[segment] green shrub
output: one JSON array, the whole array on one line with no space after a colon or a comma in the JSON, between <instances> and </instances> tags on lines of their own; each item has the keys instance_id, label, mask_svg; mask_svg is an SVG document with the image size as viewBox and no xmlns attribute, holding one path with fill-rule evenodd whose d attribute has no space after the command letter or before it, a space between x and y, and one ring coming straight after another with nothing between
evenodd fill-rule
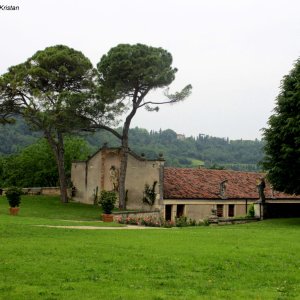
<instances>
[{"instance_id":1,"label":"green shrub","mask_svg":"<svg viewBox=\"0 0 300 300\"><path fill-rule=\"evenodd\" d=\"M188 222L189 226L197 226L197 221L195 219L191 219L191 217Z\"/></svg>"},{"instance_id":2,"label":"green shrub","mask_svg":"<svg viewBox=\"0 0 300 300\"><path fill-rule=\"evenodd\" d=\"M189 225L188 222L187 217L183 216L180 217L175 219L176 227L185 227Z\"/></svg>"},{"instance_id":3,"label":"green shrub","mask_svg":"<svg viewBox=\"0 0 300 300\"><path fill-rule=\"evenodd\" d=\"M147 204L152 207L155 202L156 196L155 188L157 184L157 180L156 182L155 180L151 188L148 184L145 184L144 194L143 199L142 198L143 203Z\"/></svg>"},{"instance_id":4,"label":"green shrub","mask_svg":"<svg viewBox=\"0 0 300 300\"><path fill-rule=\"evenodd\" d=\"M6 190L6 197L11 208L12 207L19 207L19 206L21 202L22 189L16 187L12 187Z\"/></svg>"},{"instance_id":5,"label":"green shrub","mask_svg":"<svg viewBox=\"0 0 300 300\"><path fill-rule=\"evenodd\" d=\"M104 191L101 191L99 203L103 210L105 214L111 214L112 210L114 209L117 198L117 196L115 192L113 191L108 191L102 190Z\"/></svg>"},{"instance_id":6,"label":"green shrub","mask_svg":"<svg viewBox=\"0 0 300 300\"><path fill-rule=\"evenodd\" d=\"M251 204L248 210L247 216L253 218L255 215L254 204Z\"/></svg>"},{"instance_id":7,"label":"green shrub","mask_svg":"<svg viewBox=\"0 0 300 300\"><path fill-rule=\"evenodd\" d=\"M180 217L175 219L175 226L178 227L196 226L198 225L196 220L189 218L188 220L186 216L182 216Z\"/></svg>"},{"instance_id":8,"label":"green shrub","mask_svg":"<svg viewBox=\"0 0 300 300\"><path fill-rule=\"evenodd\" d=\"M199 226L203 225L204 226L209 226L210 224L210 223L209 219L205 218L207 219L203 219L202 223L200 220L199 222Z\"/></svg>"}]
</instances>

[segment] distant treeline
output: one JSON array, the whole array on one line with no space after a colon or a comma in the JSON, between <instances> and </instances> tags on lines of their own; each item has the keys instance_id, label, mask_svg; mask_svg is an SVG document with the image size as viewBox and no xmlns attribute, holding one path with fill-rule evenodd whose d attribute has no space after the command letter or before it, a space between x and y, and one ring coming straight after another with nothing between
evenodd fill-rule
<instances>
[{"instance_id":1,"label":"distant treeline","mask_svg":"<svg viewBox=\"0 0 300 300\"><path fill-rule=\"evenodd\" d=\"M152 159L157 158L161 152L166 160L166 166L183 167L191 167L204 166L208 168L224 168L247 171L260 171L258 164L262 159L263 155L263 142L258 140L230 140L227 138L221 138L200 134L196 137L189 137L182 139L177 139L177 133L171 129L156 131L148 130L136 127L130 130L129 137L129 143L132 150L139 154L144 153L146 157ZM42 136L38 133L31 131L20 118L14 125L0 126L0 155L6 155L15 154L25 147L34 143ZM107 132L103 131L92 134L80 135L87 143L91 153L95 151L105 143L109 146L115 147L120 145L119 140Z\"/></svg>"}]
</instances>

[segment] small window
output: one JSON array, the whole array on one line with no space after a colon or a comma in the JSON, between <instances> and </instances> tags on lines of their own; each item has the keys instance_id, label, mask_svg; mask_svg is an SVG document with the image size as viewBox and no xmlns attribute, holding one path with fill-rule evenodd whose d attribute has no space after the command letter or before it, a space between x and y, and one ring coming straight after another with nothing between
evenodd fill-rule
<instances>
[{"instance_id":1,"label":"small window","mask_svg":"<svg viewBox=\"0 0 300 300\"><path fill-rule=\"evenodd\" d=\"M217 204L217 217L223 217L223 209L224 205L220 204Z\"/></svg>"},{"instance_id":2,"label":"small window","mask_svg":"<svg viewBox=\"0 0 300 300\"><path fill-rule=\"evenodd\" d=\"M229 204L228 207L228 217L234 217L234 204Z\"/></svg>"}]
</instances>

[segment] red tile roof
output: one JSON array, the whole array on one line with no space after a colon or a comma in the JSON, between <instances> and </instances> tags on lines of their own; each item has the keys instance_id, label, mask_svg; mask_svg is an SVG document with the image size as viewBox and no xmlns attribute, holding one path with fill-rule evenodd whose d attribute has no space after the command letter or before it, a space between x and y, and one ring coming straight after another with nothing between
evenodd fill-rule
<instances>
[{"instance_id":1,"label":"red tile roof","mask_svg":"<svg viewBox=\"0 0 300 300\"><path fill-rule=\"evenodd\" d=\"M227 170L213 170L201 168L164 168L164 199L222 199L220 192L220 183L227 179L225 194L223 198L234 199L259 199L257 185L260 179L264 174L260 173L246 172L242 172ZM284 199L295 198L300 199L300 196L290 195L275 191L272 195L272 191L270 184L266 183L265 194L266 199L273 199L271 198Z\"/></svg>"}]
</instances>

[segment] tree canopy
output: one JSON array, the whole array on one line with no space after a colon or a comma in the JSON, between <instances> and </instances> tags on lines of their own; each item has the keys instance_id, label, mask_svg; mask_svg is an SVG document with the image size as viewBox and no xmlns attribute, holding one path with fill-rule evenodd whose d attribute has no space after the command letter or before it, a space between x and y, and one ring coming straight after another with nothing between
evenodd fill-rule
<instances>
[{"instance_id":1,"label":"tree canopy","mask_svg":"<svg viewBox=\"0 0 300 300\"><path fill-rule=\"evenodd\" d=\"M172 67L172 55L166 50L141 44L132 45L126 44L121 44L111 49L106 55L103 55L97 67L99 73L100 93L103 99L108 99L108 102L112 102L124 112L128 112L124 121L122 134L112 130L110 131L121 140L121 159L119 189L119 200L120 208L125 208L125 181L127 166L128 150L128 134L131 122L139 108L143 107L150 111L158 111L158 105L164 104L175 103L185 99L191 92L191 85L187 85L182 91L171 95L166 90L164 100L157 102L149 101L145 100L148 93L154 89L167 87L174 81L177 69Z\"/></svg>"},{"instance_id":2,"label":"tree canopy","mask_svg":"<svg viewBox=\"0 0 300 300\"><path fill-rule=\"evenodd\" d=\"M281 89L276 102L275 112L268 120L269 127L264 130L264 136L266 141L265 152L266 155L264 159L263 166L268 172L268 177L275 190L291 193L300 194L300 59L298 59L289 74L284 77L281 83Z\"/></svg>"},{"instance_id":3,"label":"tree canopy","mask_svg":"<svg viewBox=\"0 0 300 300\"><path fill-rule=\"evenodd\" d=\"M15 115L22 115L31 128L35 130L41 131L49 143L54 154L58 168L60 181L61 193L61 198L63 202L67 202L66 178L64 164L64 135L75 132L81 128L88 125L83 124L84 118L82 118L91 107L91 102L94 98L96 94L95 83L95 71L90 61L80 52L63 45L56 45L37 52L24 63L9 68L8 72L0 77L0 119L4 122L11 122L11 118ZM98 113L101 113L101 109L98 109Z\"/></svg>"}]
</instances>

